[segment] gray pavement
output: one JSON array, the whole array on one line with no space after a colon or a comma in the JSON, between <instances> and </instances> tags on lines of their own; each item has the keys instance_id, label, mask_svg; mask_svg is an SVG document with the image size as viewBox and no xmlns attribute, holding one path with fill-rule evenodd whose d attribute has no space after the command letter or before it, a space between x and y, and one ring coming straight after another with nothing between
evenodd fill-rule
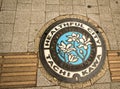
<instances>
[{"instance_id":1,"label":"gray pavement","mask_svg":"<svg viewBox=\"0 0 120 89\"><path fill-rule=\"evenodd\" d=\"M0 0L0 53L15 52L34 52L34 40L35 38L37 33L44 24L48 21L60 15L67 14L78 14L86 16L92 19L98 23L104 30L108 38L110 45L110 49L113 50L120 50L120 0ZM83 89L120 89L120 82L114 83L111 82L109 70L108 70L103 78L99 79L97 83L90 87L89 87ZM41 74L39 70L38 71L38 75L37 86L39 87L33 88L27 88L28 89L68 89L58 86L56 86L50 82L44 77ZM25 88L23 88L23 89L27 89Z\"/></svg>"}]
</instances>

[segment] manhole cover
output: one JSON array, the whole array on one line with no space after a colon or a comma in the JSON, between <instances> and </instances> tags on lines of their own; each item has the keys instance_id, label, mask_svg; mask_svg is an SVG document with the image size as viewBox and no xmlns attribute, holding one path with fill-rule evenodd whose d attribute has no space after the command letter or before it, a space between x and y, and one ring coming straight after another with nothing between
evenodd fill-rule
<instances>
[{"instance_id":1,"label":"manhole cover","mask_svg":"<svg viewBox=\"0 0 120 89\"><path fill-rule=\"evenodd\" d=\"M44 67L48 73L60 81L67 82L71 83L82 82L89 80L95 76L100 70L104 62L106 54L106 48L104 40L100 32L92 25L88 23L87 22L77 18L71 18L73 17L69 18L66 18L59 20L49 25L43 33L40 41L39 50L40 59Z\"/></svg>"}]
</instances>

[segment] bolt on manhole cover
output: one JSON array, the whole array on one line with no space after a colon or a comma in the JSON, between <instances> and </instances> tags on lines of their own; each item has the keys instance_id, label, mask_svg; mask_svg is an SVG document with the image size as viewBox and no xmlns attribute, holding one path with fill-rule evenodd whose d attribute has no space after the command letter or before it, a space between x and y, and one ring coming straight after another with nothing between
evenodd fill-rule
<instances>
[{"instance_id":1,"label":"bolt on manhole cover","mask_svg":"<svg viewBox=\"0 0 120 89\"><path fill-rule=\"evenodd\" d=\"M72 83L84 82L89 80L95 76L101 69L104 63L106 55L106 49L105 42L102 36L100 31L93 25L88 22L83 20L83 19L68 16L68 17L56 20L47 26L44 32L41 36L39 46L39 52L40 60L44 67L47 72L58 80L63 82Z\"/></svg>"}]
</instances>

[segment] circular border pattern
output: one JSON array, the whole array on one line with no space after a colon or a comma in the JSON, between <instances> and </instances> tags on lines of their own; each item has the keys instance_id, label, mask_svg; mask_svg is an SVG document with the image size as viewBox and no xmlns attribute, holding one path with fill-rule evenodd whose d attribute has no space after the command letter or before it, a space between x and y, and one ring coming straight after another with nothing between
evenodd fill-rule
<instances>
[{"instance_id":1,"label":"circular border pattern","mask_svg":"<svg viewBox=\"0 0 120 89\"><path fill-rule=\"evenodd\" d=\"M73 66L72 65L71 66L66 64L66 63L61 63L61 60L56 60L56 59L59 59L58 56L56 56L56 58L53 59L55 61L55 63L57 63L58 66L63 67L63 64L65 66L64 69L69 70L69 71L83 70L84 69L83 66L86 68L94 61L91 59L91 57L88 60L86 60L86 62L83 63L84 64L78 65L78 66ZM76 31L77 32L77 31L79 32L80 29L72 29L72 27L69 28L69 31ZM58 33L59 35L62 34L62 32L68 32L66 30L62 29L63 31L61 31ZM54 40L51 41L51 45L52 45L52 43L56 43L56 41L55 41L57 38L56 39L53 38ZM55 50L52 51L54 53L54 55L57 55L57 53L55 52ZM91 56L93 57L92 54L94 55L94 52L91 53ZM93 46L92 47L96 51L96 48L94 48ZM83 33L85 33L85 31L81 29L83 31ZM92 36L89 34L91 36L91 39L93 39ZM77 28L77 27L74 27L74 28ZM59 38L59 36L57 36ZM55 47L53 49L55 49ZM85 64L86 66L84 66ZM94 42L95 45L95 42ZM87 32L86 32L87 33ZM87 34L88 35L88 34ZM54 59L55 59L55 60Z\"/></svg>"},{"instance_id":2,"label":"circular border pattern","mask_svg":"<svg viewBox=\"0 0 120 89\"><path fill-rule=\"evenodd\" d=\"M100 28L102 27L100 27L92 20L86 17L79 15L65 15L57 17L45 24L37 35L36 39L35 40L35 51L38 52L39 44L39 40L40 40L42 35L46 29L47 28L53 23L59 20L66 18L76 18L84 21L87 22L92 25L100 32L101 32L101 33L105 40L105 42L107 46L108 47L106 47L108 51L109 47L109 44L105 35L102 29ZM59 81L55 78L49 75L45 70L42 64L41 63L40 61L40 66L42 67L41 70L42 71L46 74L44 74L47 78L47 79L53 82L58 85L65 86L70 88L73 87L73 88L76 87L81 88L79 87L84 87L90 85L96 81L97 80L104 75L105 71L108 67L107 66L107 61L105 61L105 63L102 67L100 72L95 76L91 79L85 82L81 83L72 84L66 83L68 84Z\"/></svg>"}]
</instances>

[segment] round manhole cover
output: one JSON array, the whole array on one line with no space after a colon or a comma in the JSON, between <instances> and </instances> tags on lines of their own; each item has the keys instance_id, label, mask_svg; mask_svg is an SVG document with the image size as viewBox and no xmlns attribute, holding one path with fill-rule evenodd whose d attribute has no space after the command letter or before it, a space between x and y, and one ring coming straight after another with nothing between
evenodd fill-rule
<instances>
[{"instance_id":1,"label":"round manhole cover","mask_svg":"<svg viewBox=\"0 0 120 89\"><path fill-rule=\"evenodd\" d=\"M82 82L89 80L97 74L100 70L105 60L106 52L106 48L104 40L100 32L92 25L87 22L77 18L65 18L56 21L48 26L42 35L39 46L39 54L41 62L48 73L60 81L67 82L71 83Z\"/></svg>"}]
</instances>

